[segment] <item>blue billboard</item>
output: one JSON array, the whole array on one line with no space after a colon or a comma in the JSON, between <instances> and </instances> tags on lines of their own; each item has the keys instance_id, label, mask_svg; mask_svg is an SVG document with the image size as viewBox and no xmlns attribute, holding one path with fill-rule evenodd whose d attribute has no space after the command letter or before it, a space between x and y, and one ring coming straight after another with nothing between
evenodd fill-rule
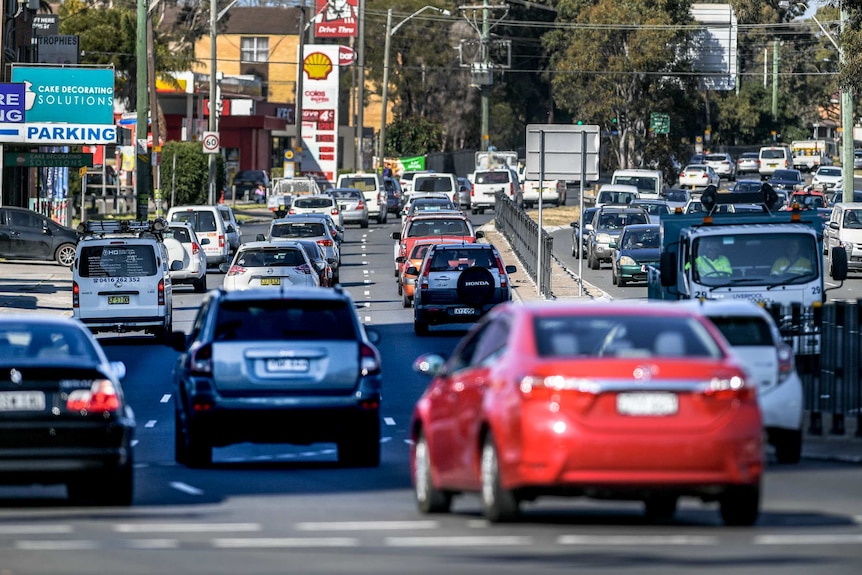
<instances>
[{"instance_id":1,"label":"blue billboard","mask_svg":"<svg viewBox=\"0 0 862 575\"><path fill-rule=\"evenodd\" d=\"M94 125L99 124L114 125L114 69L94 68L17 66L12 69L12 82L25 84L26 114L26 123L61 123Z\"/></svg>"}]
</instances>

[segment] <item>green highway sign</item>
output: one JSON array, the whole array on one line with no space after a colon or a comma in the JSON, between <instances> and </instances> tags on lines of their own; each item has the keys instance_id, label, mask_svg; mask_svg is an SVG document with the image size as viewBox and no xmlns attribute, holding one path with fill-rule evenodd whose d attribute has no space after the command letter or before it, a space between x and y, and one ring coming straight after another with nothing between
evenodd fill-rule
<instances>
[{"instance_id":1,"label":"green highway sign","mask_svg":"<svg viewBox=\"0 0 862 575\"><path fill-rule=\"evenodd\" d=\"M669 134L670 128L670 115L665 113L650 113L650 130L657 134Z\"/></svg>"},{"instance_id":2,"label":"green highway sign","mask_svg":"<svg viewBox=\"0 0 862 575\"><path fill-rule=\"evenodd\" d=\"M72 167L79 168L84 166L89 167L93 167L93 154L89 153L43 153L21 152L6 152L3 166L10 167Z\"/></svg>"}]
</instances>

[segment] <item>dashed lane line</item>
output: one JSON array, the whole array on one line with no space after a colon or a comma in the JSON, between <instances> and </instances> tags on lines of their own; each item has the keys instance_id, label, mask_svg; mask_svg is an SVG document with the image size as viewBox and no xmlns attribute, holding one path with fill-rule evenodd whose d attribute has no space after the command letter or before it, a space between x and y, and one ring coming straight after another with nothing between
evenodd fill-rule
<instances>
[{"instance_id":1,"label":"dashed lane line","mask_svg":"<svg viewBox=\"0 0 862 575\"><path fill-rule=\"evenodd\" d=\"M260 524L256 523L142 523L138 524L134 523L123 523L114 525L114 530L119 533L215 533L226 532L230 533L245 532L259 532L262 528Z\"/></svg>"},{"instance_id":2,"label":"dashed lane line","mask_svg":"<svg viewBox=\"0 0 862 575\"><path fill-rule=\"evenodd\" d=\"M384 539L384 545L391 547L485 547L518 546L533 545L534 538L527 536L446 536L442 537L388 537Z\"/></svg>"},{"instance_id":3,"label":"dashed lane line","mask_svg":"<svg viewBox=\"0 0 862 575\"><path fill-rule=\"evenodd\" d=\"M354 538L232 538L228 539L213 539L212 546L218 548L241 549L268 548L303 548L340 547L357 547L359 544L359 540Z\"/></svg>"},{"instance_id":4,"label":"dashed lane line","mask_svg":"<svg viewBox=\"0 0 862 575\"><path fill-rule=\"evenodd\" d=\"M374 531L418 529L435 529L439 527L439 522L431 520L424 521L356 521L334 522L304 522L295 524L295 529L303 531Z\"/></svg>"},{"instance_id":5,"label":"dashed lane line","mask_svg":"<svg viewBox=\"0 0 862 575\"><path fill-rule=\"evenodd\" d=\"M710 536L691 536L683 535L649 536L636 535L630 536L592 536L570 535L561 535L556 538L557 543L561 545L580 545L604 547L612 546L653 546L676 545L715 545L719 543L719 538Z\"/></svg>"},{"instance_id":6,"label":"dashed lane line","mask_svg":"<svg viewBox=\"0 0 862 575\"><path fill-rule=\"evenodd\" d=\"M192 495L201 495L205 492L198 488L192 486L185 483L179 482L169 482L170 487L181 492Z\"/></svg>"}]
</instances>

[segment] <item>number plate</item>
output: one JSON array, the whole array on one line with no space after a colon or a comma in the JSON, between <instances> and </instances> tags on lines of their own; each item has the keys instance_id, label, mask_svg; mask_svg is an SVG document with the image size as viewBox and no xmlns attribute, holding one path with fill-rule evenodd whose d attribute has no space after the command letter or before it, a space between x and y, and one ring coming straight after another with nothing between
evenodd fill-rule
<instances>
[{"instance_id":1,"label":"number plate","mask_svg":"<svg viewBox=\"0 0 862 575\"><path fill-rule=\"evenodd\" d=\"M277 359L268 359L266 362L266 369L270 372L307 372L309 368L309 363L307 359L297 358L281 358Z\"/></svg>"},{"instance_id":2,"label":"number plate","mask_svg":"<svg viewBox=\"0 0 862 575\"><path fill-rule=\"evenodd\" d=\"M678 398L676 394L667 392L636 392L632 393L621 393L617 395L617 412L623 415L648 416L663 416L676 414L678 410Z\"/></svg>"},{"instance_id":3,"label":"number plate","mask_svg":"<svg viewBox=\"0 0 862 575\"><path fill-rule=\"evenodd\" d=\"M108 296L108 304L130 304L130 296L126 295L121 295L119 296Z\"/></svg>"},{"instance_id":4,"label":"number plate","mask_svg":"<svg viewBox=\"0 0 862 575\"><path fill-rule=\"evenodd\" d=\"M453 309L452 310L452 314L455 315L475 315L475 309L473 308L455 308Z\"/></svg>"},{"instance_id":5,"label":"number plate","mask_svg":"<svg viewBox=\"0 0 862 575\"><path fill-rule=\"evenodd\" d=\"M16 391L14 392L0 392L0 411L41 411L45 409L45 396L43 392L35 391L30 392Z\"/></svg>"},{"instance_id":6,"label":"number plate","mask_svg":"<svg viewBox=\"0 0 862 575\"><path fill-rule=\"evenodd\" d=\"M261 286L270 285L280 285L280 278L261 278L260 283Z\"/></svg>"}]
</instances>

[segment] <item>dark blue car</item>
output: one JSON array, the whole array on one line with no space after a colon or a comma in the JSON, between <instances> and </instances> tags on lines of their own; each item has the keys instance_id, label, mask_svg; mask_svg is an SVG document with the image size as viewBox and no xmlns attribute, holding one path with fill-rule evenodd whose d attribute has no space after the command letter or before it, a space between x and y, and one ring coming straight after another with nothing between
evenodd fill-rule
<instances>
[{"instance_id":1,"label":"dark blue car","mask_svg":"<svg viewBox=\"0 0 862 575\"><path fill-rule=\"evenodd\" d=\"M628 282L647 280L647 266L658 266L660 250L659 229L659 224L635 224L626 226L623 230L617 243L612 262L612 283L623 288Z\"/></svg>"}]
</instances>

